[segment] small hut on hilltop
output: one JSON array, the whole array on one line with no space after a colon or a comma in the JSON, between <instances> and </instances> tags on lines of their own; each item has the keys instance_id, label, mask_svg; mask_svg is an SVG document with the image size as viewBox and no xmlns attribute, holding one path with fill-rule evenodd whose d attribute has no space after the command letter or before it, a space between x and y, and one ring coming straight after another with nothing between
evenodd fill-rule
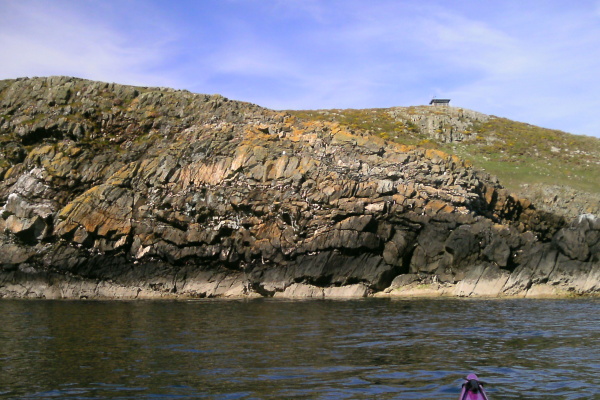
<instances>
[{"instance_id":1,"label":"small hut on hilltop","mask_svg":"<svg viewBox=\"0 0 600 400\"><path fill-rule=\"evenodd\" d=\"M429 105L436 106L440 106L445 107L449 106L450 100L451 99L438 99L434 98L430 101Z\"/></svg>"}]
</instances>

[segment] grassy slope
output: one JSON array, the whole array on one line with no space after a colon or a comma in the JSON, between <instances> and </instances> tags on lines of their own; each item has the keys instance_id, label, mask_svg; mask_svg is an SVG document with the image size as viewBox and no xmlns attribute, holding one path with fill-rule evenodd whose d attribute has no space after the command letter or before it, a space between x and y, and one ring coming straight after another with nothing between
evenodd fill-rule
<instances>
[{"instance_id":1,"label":"grassy slope","mask_svg":"<svg viewBox=\"0 0 600 400\"><path fill-rule=\"evenodd\" d=\"M368 109L362 110L348 109L346 110L323 110L289 111L300 118L334 121L354 129L370 131L371 133L396 142L437 148L469 160L477 167L483 168L500 179L504 186L512 190L518 191L521 184L535 184L568 186L574 189L600 195L600 139L591 137L572 135L564 132L542 128L502 118L491 117L487 122L475 122L469 130L478 134L475 140L456 143L438 143L408 121L396 120L388 113L389 109Z\"/></svg>"},{"instance_id":2,"label":"grassy slope","mask_svg":"<svg viewBox=\"0 0 600 400\"><path fill-rule=\"evenodd\" d=\"M456 146L457 153L462 156L472 158L475 164L482 166L499 177L507 187L516 187L525 183L538 183L549 185L569 186L575 189L597 194L600 193L600 140L595 138L568 134L560 131L542 128L501 118L496 118L484 123L476 124L474 130L478 132L477 140L463 147ZM487 140L493 137L494 141Z\"/></svg>"}]
</instances>

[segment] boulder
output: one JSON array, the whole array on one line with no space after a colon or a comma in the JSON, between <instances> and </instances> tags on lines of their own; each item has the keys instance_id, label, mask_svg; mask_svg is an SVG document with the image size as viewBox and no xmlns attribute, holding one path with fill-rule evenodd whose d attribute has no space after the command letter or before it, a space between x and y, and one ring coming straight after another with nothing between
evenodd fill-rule
<instances>
[{"instance_id":1,"label":"boulder","mask_svg":"<svg viewBox=\"0 0 600 400\"><path fill-rule=\"evenodd\" d=\"M15 235L19 239L25 243L34 244L44 239L47 233L48 227L45 221L39 216L30 219L24 218L19 218L14 215L10 215L7 219L5 224L5 228Z\"/></svg>"},{"instance_id":2,"label":"boulder","mask_svg":"<svg viewBox=\"0 0 600 400\"><path fill-rule=\"evenodd\" d=\"M562 228L553 238L553 244L561 253L574 260L585 261L590 257L590 251L586 239L585 232L583 229L573 228Z\"/></svg>"}]
</instances>

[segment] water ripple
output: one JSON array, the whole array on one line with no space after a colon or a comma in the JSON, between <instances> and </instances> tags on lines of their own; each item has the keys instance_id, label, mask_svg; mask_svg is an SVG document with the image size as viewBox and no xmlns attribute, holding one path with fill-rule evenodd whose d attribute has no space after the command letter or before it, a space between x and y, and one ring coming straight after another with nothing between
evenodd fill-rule
<instances>
[{"instance_id":1,"label":"water ripple","mask_svg":"<svg viewBox=\"0 0 600 400\"><path fill-rule=\"evenodd\" d=\"M371 299L352 301L280 301L263 299L255 301L74 302L2 301L0 305L0 399L64 398L69 399L376 399L456 399L458 395L463 375L475 371L487 382L491 399L587 399L598 397L600 390L600 342L598 300L393 300Z\"/></svg>"}]
</instances>

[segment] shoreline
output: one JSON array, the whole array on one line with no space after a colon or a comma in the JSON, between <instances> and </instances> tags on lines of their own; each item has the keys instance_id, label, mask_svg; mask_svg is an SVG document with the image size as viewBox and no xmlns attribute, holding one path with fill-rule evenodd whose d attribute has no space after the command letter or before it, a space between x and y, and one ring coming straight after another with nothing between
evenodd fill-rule
<instances>
[{"instance_id":1,"label":"shoreline","mask_svg":"<svg viewBox=\"0 0 600 400\"><path fill-rule=\"evenodd\" d=\"M492 287L493 282L478 282L488 288L493 287L493 291L477 291L477 286L464 280L453 284L447 283L416 281L400 286L391 286L381 291L373 291L363 284L358 284L335 287L319 287L302 283L295 283L271 295L262 294L250 288L244 282L237 280L230 280L226 286L218 287L221 283L202 281L185 282L181 290L157 290L153 284L146 282L136 286L128 286L108 281L96 281L71 277L58 276L37 277L17 282L7 282L6 275L4 281L0 280L0 300L18 299L61 300L135 301L140 300L233 300L256 299L307 300L345 300L371 298L404 299L554 299L581 298L600 298L600 293L593 291L584 291L580 288L558 284L539 283L533 284L527 289L514 292L502 292L503 286Z\"/></svg>"}]
</instances>

